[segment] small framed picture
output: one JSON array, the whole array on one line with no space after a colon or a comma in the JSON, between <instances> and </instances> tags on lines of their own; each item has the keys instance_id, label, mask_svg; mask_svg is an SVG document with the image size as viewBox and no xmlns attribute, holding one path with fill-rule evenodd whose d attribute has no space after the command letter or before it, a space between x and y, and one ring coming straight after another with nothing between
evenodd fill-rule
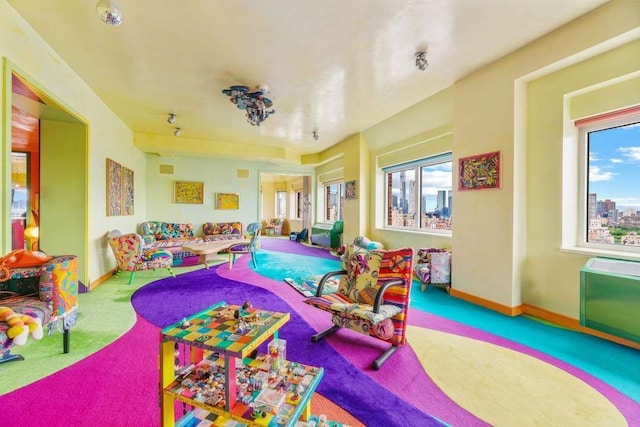
<instances>
[{"instance_id":1,"label":"small framed picture","mask_svg":"<svg viewBox=\"0 0 640 427\"><path fill-rule=\"evenodd\" d=\"M357 187L356 182L357 181L353 180L351 181L345 182L345 199L350 200L355 200L357 197Z\"/></svg>"},{"instance_id":2,"label":"small framed picture","mask_svg":"<svg viewBox=\"0 0 640 427\"><path fill-rule=\"evenodd\" d=\"M216 193L216 209L225 210L235 210L239 209L239 193Z\"/></svg>"},{"instance_id":3,"label":"small framed picture","mask_svg":"<svg viewBox=\"0 0 640 427\"><path fill-rule=\"evenodd\" d=\"M174 203L197 204L204 204L204 182L180 181L174 181Z\"/></svg>"}]
</instances>

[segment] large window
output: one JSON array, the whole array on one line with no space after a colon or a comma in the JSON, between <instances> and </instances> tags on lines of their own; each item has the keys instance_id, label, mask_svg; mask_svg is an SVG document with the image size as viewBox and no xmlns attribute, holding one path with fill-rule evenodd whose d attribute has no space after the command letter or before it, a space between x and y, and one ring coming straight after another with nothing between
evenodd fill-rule
<instances>
[{"instance_id":1,"label":"large window","mask_svg":"<svg viewBox=\"0 0 640 427\"><path fill-rule=\"evenodd\" d=\"M287 191L277 191L276 194L276 216L279 218L286 218L287 195Z\"/></svg>"},{"instance_id":2,"label":"large window","mask_svg":"<svg viewBox=\"0 0 640 427\"><path fill-rule=\"evenodd\" d=\"M640 112L633 114L608 115L602 118L587 120L580 128L580 143L582 163L581 168L582 182L586 184L581 189L582 210L580 214L580 244L587 247L640 252Z\"/></svg>"},{"instance_id":3,"label":"large window","mask_svg":"<svg viewBox=\"0 0 640 427\"><path fill-rule=\"evenodd\" d=\"M436 156L407 164L385 169L386 185L386 216L385 227L394 228L441 232L450 232L452 216L452 155L448 154Z\"/></svg>"},{"instance_id":4,"label":"large window","mask_svg":"<svg viewBox=\"0 0 640 427\"><path fill-rule=\"evenodd\" d=\"M338 183L324 184L324 221L331 222L343 219L344 186L344 185L343 181Z\"/></svg>"}]
</instances>

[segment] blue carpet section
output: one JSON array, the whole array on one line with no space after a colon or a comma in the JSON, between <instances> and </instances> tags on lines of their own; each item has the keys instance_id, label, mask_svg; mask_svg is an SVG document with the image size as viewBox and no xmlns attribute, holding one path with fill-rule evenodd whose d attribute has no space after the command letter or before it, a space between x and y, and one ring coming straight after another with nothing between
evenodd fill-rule
<instances>
[{"instance_id":1,"label":"blue carpet section","mask_svg":"<svg viewBox=\"0 0 640 427\"><path fill-rule=\"evenodd\" d=\"M541 323L525 316L509 317L474 304L450 296L441 288L429 287L422 293L419 281L414 281L412 288L411 307L481 329L499 336L530 347L570 364L588 373L614 387L634 400L640 403L640 369L638 369L638 350L588 335ZM265 250L259 253L260 267L256 272L273 280L282 280L286 277L301 278L340 269L341 265L339 260L329 260L297 255L293 262L291 254Z\"/></svg>"},{"instance_id":2,"label":"blue carpet section","mask_svg":"<svg viewBox=\"0 0 640 427\"><path fill-rule=\"evenodd\" d=\"M450 296L444 290L437 288L427 288L424 293L420 289L419 282L413 281L411 307L463 323L530 347L570 364L604 381L636 401L640 403L640 370L638 366L639 354L637 350L595 337L542 323L523 316L509 317L493 311Z\"/></svg>"},{"instance_id":3,"label":"blue carpet section","mask_svg":"<svg viewBox=\"0 0 640 427\"><path fill-rule=\"evenodd\" d=\"M287 352L293 360L308 365L325 367L325 374L317 391L352 414L367 426L405 427L410 426L442 426L441 422L409 404L377 383L352 365L337 352L327 342L310 343L310 337L316 332L290 306L273 293L264 289L220 277L213 269L197 271L153 282L136 291L132 297L132 304L136 312L152 323L160 327L164 327L194 313L202 310L220 301L240 305L248 299L255 307L267 307L271 310L291 313L290 321L280 329L280 337L287 340ZM265 352L265 343L260 349Z\"/></svg>"},{"instance_id":4,"label":"blue carpet section","mask_svg":"<svg viewBox=\"0 0 640 427\"><path fill-rule=\"evenodd\" d=\"M297 255L293 261L291 254L267 250L262 250L257 252L257 257L259 269L255 271L264 276L277 281L282 281L286 278L291 278L297 280L316 275L320 275L333 270L340 270L342 266L339 258L331 259L325 259L312 256Z\"/></svg>"}]
</instances>

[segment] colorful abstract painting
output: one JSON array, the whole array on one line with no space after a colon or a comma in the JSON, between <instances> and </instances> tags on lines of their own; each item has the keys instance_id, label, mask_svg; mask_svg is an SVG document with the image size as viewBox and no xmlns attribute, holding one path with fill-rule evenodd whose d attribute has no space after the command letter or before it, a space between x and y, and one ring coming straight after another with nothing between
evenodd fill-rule
<instances>
[{"instance_id":1,"label":"colorful abstract painting","mask_svg":"<svg viewBox=\"0 0 640 427\"><path fill-rule=\"evenodd\" d=\"M488 153L459 159L459 191L496 188L500 188L500 164L501 156L499 151Z\"/></svg>"}]
</instances>

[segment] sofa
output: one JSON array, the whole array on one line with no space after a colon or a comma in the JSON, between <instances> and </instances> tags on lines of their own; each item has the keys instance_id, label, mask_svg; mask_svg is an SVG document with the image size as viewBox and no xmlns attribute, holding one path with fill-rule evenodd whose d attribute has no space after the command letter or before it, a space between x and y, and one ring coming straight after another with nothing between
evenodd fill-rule
<instances>
[{"instance_id":1,"label":"sofa","mask_svg":"<svg viewBox=\"0 0 640 427\"><path fill-rule=\"evenodd\" d=\"M270 218L272 219L263 220L261 221L262 229L262 234L269 236L278 236L282 235L282 231L284 223L284 218Z\"/></svg>"},{"instance_id":2,"label":"sofa","mask_svg":"<svg viewBox=\"0 0 640 427\"><path fill-rule=\"evenodd\" d=\"M339 220L332 223L317 223L312 226L311 233L311 243L320 246L333 249L340 248L342 239L343 227L343 220Z\"/></svg>"},{"instance_id":3,"label":"sofa","mask_svg":"<svg viewBox=\"0 0 640 427\"><path fill-rule=\"evenodd\" d=\"M239 239L243 238L243 230L241 222L207 222L203 224L203 237L204 241L228 240L235 239Z\"/></svg>"},{"instance_id":4,"label":"sofa","mask_svg":"<svg viewBox=\"0 0 640 427\"><path fill-rule=\"evenodd\" d=\"M195 243L202 243L204 239L195 235L192 223L174 223L158 221L146 221L139 224L139 233L142 237L146 248L167 250L173 255L173 267L182 264L184 258L196 256L192 252L182 250L182 246Z\"/></svg>"},{"instance_id":5,"label":"sofa","mask_svg":"<svg viewBox=\"0 0 640 427\"><path fill-rule=\"evenodd\" d=\"M63 338L63 353L68 353L70 348L70 330L76 323L78 311L78 282L79 262L77 256L73 255L55 256L40 266L7 269L8 273L8 280L0 282L0 306L8 307L17 313L25 314L40 320L45 331L50 335L56 330L61 330ZM22 356L10 353L15 343L7 336L8 324L0 321L0 363L13 360L23 360Z\"/></svg>"}]
</instances>

